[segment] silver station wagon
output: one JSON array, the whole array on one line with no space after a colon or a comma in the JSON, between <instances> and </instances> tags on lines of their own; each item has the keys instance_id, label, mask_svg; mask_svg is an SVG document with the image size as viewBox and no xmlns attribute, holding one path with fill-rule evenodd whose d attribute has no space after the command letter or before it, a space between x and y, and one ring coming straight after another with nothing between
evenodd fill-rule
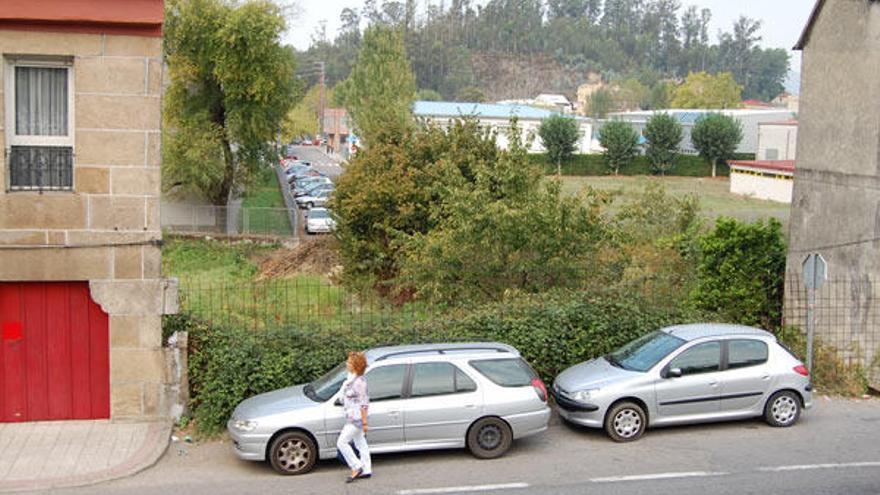
<instances>
[{"instance_id":1,"label":"silver station wagon","mask_svg":"<svg viewBox=\"0 0 880 495\"><path fill-rule=\"evenodd\" d=\"M552 388L561 416L569 422L604 429L613 440L623 442L639 439L647 427L738 419L763 416L771 426L789 427L797 421L802 410L812 406L812 390L807 369L768 332L750 327L720 324L695 324L669 327L648 334L607 355L570 367L557 377Z\"/></svg>"},{"instance_id":2,"label":"silver station wagon","mask_svg":"<svg viewBox=\"0 0 880 495\"><path fill-rule=\"evenodd\" d=\"M544 431L547 427L550 415L545 386L515 348L499 343L462 343L458 344L432 344L377 348L366 351L368 366L365 375L370 396L368 441L371 454L394 452L467 447L477 458L494 458L505 454L513 440ZM312 383L282 389L249 398L238 405L227 425L237 457L257 461L269 460L275 470L283 474L301 474L310 471L317 460L334 458L337 454L336 441L344 423L340 389L347 373L344 362Z\"/></svg>"}]
</instances>

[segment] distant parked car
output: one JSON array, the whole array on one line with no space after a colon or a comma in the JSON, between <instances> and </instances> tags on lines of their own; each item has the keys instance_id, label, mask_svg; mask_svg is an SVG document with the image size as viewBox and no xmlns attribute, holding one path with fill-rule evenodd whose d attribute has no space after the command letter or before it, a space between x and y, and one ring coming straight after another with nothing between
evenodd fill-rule
<instances>
[{"instance_id":1,"label":"distant parked car","mask_svg":"<svg viewBox=\"0 0 880 495\"><path fill-rule=\"evenodd\" d=\"M298 169L294 172L288 176L288 183L291 184L296 182L297 180L309 177L321 177L325 175L311 167L307 167Z\"/></svg>"},{"instance_id":2,"label":"distant parked car","mask_svg":"<svg viewBox=\"0 0 880 495\"><path fill-rule=\"evenodd\" d=\"M305 230L307 234L326 233L332 232L336 228L336 223L326 208L312 208L307 212Z\"/></svg>"},{"instance_id":3,"label":"distant parked car","mask_svg":"<svg viewBox=\"0 0 880 495\"><path fill-rule=\"evenodd\" d=\"M323 207L326 205L327 201L332 193L332 190L322 190L314 193L314 195L306 195L295 198L299 208L305 208L310 209L316 207Z\"/></svg>"},{"instance_id":4,"label":"distant parked car","mask_svg":"<svg viewBox=\"0 0 880 495\"><path fill-rule=\"evenodd\" d=\"M368 442L373 454L433 449L468 448L475 457L483 459L500 457L508 450L514 440L545 431L550 417L545 386L515 348L499 343L459 343L455 344L430 344L377 348L366 351L368 366L365 374L370 398ZM237 406L227 424L235 455L244 460L267 461L281 474L299 475L310 471L318 459L331 459L337 455L336 441L344 422L340 388L347 375L345 362L309 384L286 388L248 398Z\"/></svg>"},{"instance_id":5,"label":"distant parked car","mask_svg":"<svg viewBox=\"0 0 880 495\"><path fill-rule=\"evenodd\" d=\"M309 166L302 163L297 160L289 160L282 163L282 165L285 175L290 176L294 175L297 171L301 171L310 168Z\"/></svg>"},{"instance_id":6,"label":"distant parked car","mask_svg":"<svg viewBox=\"0 0 880 495\"><path fill-rule=\"evenodd\" d=\"M554 382L552 389L561 416L567 421L590 427L603 428L614 441L625 442L638 439L648 427L738 419L762 416L771 426L786 427L795 424L803 409L811 408L812 389L807 368L776 340L775 336L763 330L744 326L720 324L694 324L668 327L645 335L604 356L574 366L561 373Z\"/></svg>"},{"instance_id":7,"label":"distant parked car","mask_svg":"<svg viewBox=\"0 0 880 495\"><path fill-rule=\"evenodd\" d=\"M318 182L314 182L301 189L294 191L294 196L297 197L311 195L324 190L334 190L335 186L331 183Z\"/></svg>"},{"instance_id":8,"label":"distant parked car","mask_svg":"<svg viewBox=\"0 0 880 495\"><path fill-rule=\"evenodd\" d=\"M332 180L327 177L322 176L318 177L308 177L297 180L291 187L296 191L306 190L317 184L333 184Z\"/></svg>"}]
</instances>

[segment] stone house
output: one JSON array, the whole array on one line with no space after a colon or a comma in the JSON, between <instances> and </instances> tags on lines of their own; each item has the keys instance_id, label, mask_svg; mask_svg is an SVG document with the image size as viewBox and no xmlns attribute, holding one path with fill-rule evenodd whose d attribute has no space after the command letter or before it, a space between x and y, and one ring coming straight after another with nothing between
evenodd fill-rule
<instances>
[{"instance_id":1,"label":"stone house","mask_svg":"<svg viewBox=\"0 0 880 495\"><path fill-rule=\"evenodd\" d=\"M805 313L802 284L794 280L802 274L802 262L808 253L819 253L827 260L829 277L834 278L819 295L820 306L817 310L816 335L845 353L846 357L865 365L880 364L880 321L876 316L880 308L880 255L880 111L880 88L877 77L880 60L880 2L873 0L818 0L796 48L803 51L797 153L791 219L786 291L786 316L789 323L803 325ZM880 385L880 371L874 369L873 385Z\"/></svg>"},{"instance_id":2,"label":"stone house","mask_svg":"<svg viewBox=\"0 0 880 495\"><path fill-rule=\"evenodd\" d=\"M161 340L161 316L176 309L176 284L162 278L159 218L163 0L12 0L0 7L0 144L0 324L0 422L78 419L145 419L167 416L170 407L165 395L171 384Z\"/></svg>"}]
</instances>

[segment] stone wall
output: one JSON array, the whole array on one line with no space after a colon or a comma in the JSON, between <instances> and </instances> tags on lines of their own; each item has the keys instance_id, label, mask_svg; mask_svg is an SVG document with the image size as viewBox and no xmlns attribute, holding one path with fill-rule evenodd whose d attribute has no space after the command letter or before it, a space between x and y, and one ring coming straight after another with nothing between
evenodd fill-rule
<instances>
[{"instance_id":1,"label":"stone wall","mask_svg":"<svg viewBox=\"0 0 880 495\"><path fill-rule=\"evenodd\" d=\"M110 315L111 416L115 419L167 416L167 406L160 398L169 381L161 339L161 315L176 310L176 287L162 278L159 222L161 97L163 72L161 38L151 37L0 30L0 54L72 58L74 87L74 191L38 192L0 190L0 281L89 281L93 298ZM3 76L0 80L0 126L4 126L4 99ZM0 155L0 184L6 184L5 152ZM5 150L6 129L0 129L0 142Z\"/></svg>"},{"instance_id":2,"label":"stone wall","mask_svg":"<svg viewBox=\"0 0 880 495\"><path fill-rule=\"evenodd\" d=\"M836 346L842 349L859 341L880 342L880 321L875 318L878 296L860 287L874 287L880 280L880 179L880 79L880 4L863 0L827 0L813 26L803 52L803 60L797 147L797 165L794 182L787 272L791 281L802 275L802 262L809 253L818 252L827 260L829 277L849 281L830 304L839 312L851 316L838 318L835 325L817 326L817 335L824 339L836 339ZM791 314L797 306L799 286L788 282L786 286L786 313ZM804 327L804 319L796 315L787 321ZM870 354L864 354L863 364L871 364Z\"/></svg>"}]
</instances>

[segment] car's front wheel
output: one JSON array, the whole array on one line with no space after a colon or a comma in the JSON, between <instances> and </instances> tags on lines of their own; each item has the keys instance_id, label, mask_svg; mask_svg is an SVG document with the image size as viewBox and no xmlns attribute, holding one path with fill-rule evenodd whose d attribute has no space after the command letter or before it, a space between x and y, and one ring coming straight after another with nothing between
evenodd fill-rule
<instances>
[{"instance_id":1,"label":"car's front wheel","mask_svg":"<svg viewBox=\"0 0 880 495\"><path fill-rule=\"evenodd\" d=\"M512 432L507 423L499 418L491 417L487 417L479 420L472 425L468 432L466 441L468 448L475 457L482 459L490 459L499 457L508 451L512 443Z\"/></svg>"},{"instance_id":2,"label":"car's front wheel","mask_svg":"<svg viewBox=\"0 0 880 495\"><path fill-rule=\"evenodd\" d=\"M312 469L317 460L317 449L311 438L303 432L288 432L277 437L272 443L269 450L271 466L279 473L285 475L297 475L306 473Z\"/></svg>"},{"instance_id":3,"label":"car's front wheel","mask_svg":"<svg viewBox=\"0 0 880 495\"><path fill-rule=\"evenodd\" d=\"M313 202L310 202L306 203L306 208L308 209L312 209L314 207L314 203Z\"/></svg>"},{"instance_id":4,"label":"car's front wheel","mask_svg":"<svg viewBox=\"0 0 880 495\"><path fill-rule=\"evenodd\" d=\"M643 408L634 402L625 401L615 405L607 412L605 420L604 429L611 439L617 442L627 442L634 441L641 437L645 430L647 425L647 419L646 414Z\"/></svg>"},{"instance_id":5,"label":"car's front wheel","mask_svg":"<svg viewBox=\"0 0 880 495\"><path fill-rule=\"evenodd\" d=\"M764 416L767 423L775 427L789 427L796 423L799 418L801 410L800 398L794 392L785 390L773 394L767 402L765 406Z\"/></svg>"}]
</instances>

